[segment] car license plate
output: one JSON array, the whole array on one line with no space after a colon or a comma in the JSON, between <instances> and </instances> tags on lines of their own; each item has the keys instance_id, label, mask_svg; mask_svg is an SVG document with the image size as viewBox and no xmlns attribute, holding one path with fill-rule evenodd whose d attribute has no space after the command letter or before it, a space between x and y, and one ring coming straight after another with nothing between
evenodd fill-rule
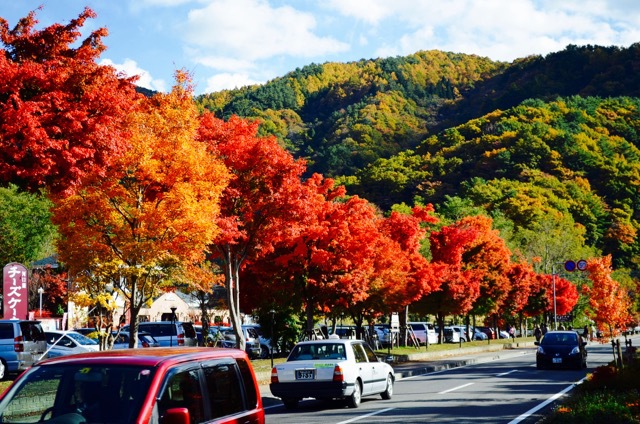
<instances>
[{"instance_id":1,"label":"car license plate","mask_svg":"<svg viewBox=\"0 0 640 424\"><path fill-rule=\"evenodd\" d=\"M296 380L311 380L315 379L315 369L310 369L306 370L296 370Z\"/></svg>"},{"instance_id":2,"label":"car license plate","mask_svg":"<svg viewBox=\"0 0 640 424\"><path fill-rule=\"evenodd\" d=\"M556 364L558 363L562 363L562 358L552 358L552 363Z\"/></svg>"}]
</instances>

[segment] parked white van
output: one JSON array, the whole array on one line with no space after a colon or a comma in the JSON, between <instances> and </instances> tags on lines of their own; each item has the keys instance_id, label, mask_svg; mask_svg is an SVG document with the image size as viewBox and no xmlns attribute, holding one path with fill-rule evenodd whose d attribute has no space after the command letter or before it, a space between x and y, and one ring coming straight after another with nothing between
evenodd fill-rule
<instances>
[{"instance_id":1,"label":"parked white van","mask_svg":"<svg viewBox=\"0 0 640 424\"><path fill-rule=\"evenodd\" d=\"M409 322L408 324L412 329L416 337L421 344L426 344L428 339L429 344L438 344L438 336L432 323L424 322Z\"/></svg>"}]
</instances>

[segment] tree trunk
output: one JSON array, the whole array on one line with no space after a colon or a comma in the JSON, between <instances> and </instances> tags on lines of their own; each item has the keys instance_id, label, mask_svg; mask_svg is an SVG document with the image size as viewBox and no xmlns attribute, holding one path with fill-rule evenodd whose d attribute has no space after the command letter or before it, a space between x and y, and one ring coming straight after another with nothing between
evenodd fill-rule
<instances>
[{"instance_id":1,"label":"tree trunk","mask_svg":"<svg viewBox=\"0 0 640 424\"><path fill-rule=\"evenodd\" d=\"M239 264L231 251L228 247L225 251L225 277L227 289L227 299L231 323L236 340L236 348L243 350L246 350L246 342L242 330L242 322L240 313L239 298L239 291L240 293L238 276Z\"/></svg>"}]
</instances>

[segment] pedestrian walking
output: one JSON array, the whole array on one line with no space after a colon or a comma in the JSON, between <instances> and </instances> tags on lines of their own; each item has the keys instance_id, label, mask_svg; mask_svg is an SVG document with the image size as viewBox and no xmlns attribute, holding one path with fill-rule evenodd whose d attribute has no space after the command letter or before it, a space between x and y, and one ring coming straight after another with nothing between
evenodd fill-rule
<instances>
[{"instance_id":1,"label":"pedestrian walking","mask_svg":"<svg viewBox=\"0 0 640 424\"><path fill-rule=\"evenodd\" d=\"M542 331L539 325L537 323L534 328L534 336L537 342L539 342L542 336Z\"/></svg>"}]
</instances>

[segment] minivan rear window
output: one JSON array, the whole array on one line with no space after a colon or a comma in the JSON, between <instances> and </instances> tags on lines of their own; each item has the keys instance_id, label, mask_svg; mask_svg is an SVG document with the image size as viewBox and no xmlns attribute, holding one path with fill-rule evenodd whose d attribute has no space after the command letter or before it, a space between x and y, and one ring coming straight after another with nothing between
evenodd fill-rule
<instances>
[{"instance_id":1,"label":"minivan rear window","mask_svg":"<svg viewBox=\"0 0 640 424\"><path fill-rule=\"evenodd\" d=\"M182 326L184 330L185 337L190 338L195 338L197 337L196 332L192 324L193 323L182 323Z\"/></svg>"},{"instance_id":2,"label":"minivan rear window","mask_svg":"<svg viewBox=\"0 0 640 424\"><path fill-rule=\"evenodd\" d=\"M32 342L39 341L46 341L46 337L42 328L40 324L33 322L20 322L21 331L24 341L28 341Z\"/></svg>"}]
</instances>

